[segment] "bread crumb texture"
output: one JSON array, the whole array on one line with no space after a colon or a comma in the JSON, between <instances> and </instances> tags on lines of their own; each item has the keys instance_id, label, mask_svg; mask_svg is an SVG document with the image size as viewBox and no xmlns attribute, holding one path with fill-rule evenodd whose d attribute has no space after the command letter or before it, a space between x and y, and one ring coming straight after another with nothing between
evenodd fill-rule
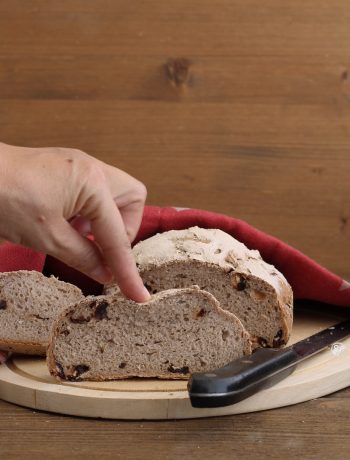
<instances>
[{"instance_id":1,"label":"bread crumb texture","mask_svg":"<svg viewBox=\"0 0 350 460\"><path fill-rule=\"evenodd\" d=\"M119 295L88 298L69 310L55 323L53 337L48 350L48 363L51 373L58 378L74 381L83 380L102 380L128 378L133 376L167 378L173 379L188 378L190 373L201 371L208 371L224 365L232 360L251 353L251 347L249 337L242 324L234 315L221 309L217 301L211 294L194 286L189 288L168 290L153 295L149 302L140 305Z\"/></svg>"},{"instance_id":2,"label":"bread crumb texture","mask_svg":"<svg viewBox=\"0 0 350 460\"><path fill-rule=\"evenodd\" d=\"M21 270L22 271L6 272L0 274L0 349L23 353L43 354L48 343L53 321L66 307L84 298L83 294L76 286L60 281L53 276L49 278L38 272Z\"/></svg>"}]
</instances>

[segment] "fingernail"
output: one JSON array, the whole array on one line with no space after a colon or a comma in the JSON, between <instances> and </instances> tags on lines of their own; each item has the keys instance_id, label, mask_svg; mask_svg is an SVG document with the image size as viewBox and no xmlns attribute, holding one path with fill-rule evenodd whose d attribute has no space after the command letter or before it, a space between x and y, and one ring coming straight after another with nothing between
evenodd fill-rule
<instances>
[{"instance_id":1,"label":"fingernail","mask_svg":"<svg viewBox=\"0 0 350 460\"><path fill-rule=\"evenodd\" d=\"M89 274L94 279L102 284L110 283L113 279L113 276L111 271L108 267L104 266L99 266Z\"/></svg>"},{"instance_id":2,"label":"fingernail","mask_svg":"<svg viewBox=\"0 0 350 460\"><path fill-rule=\"evenodd\" d=\"M148 290L147 290L145 286L143 286L143 290L144 298L145 299L144 302L148 301L149 299L150 301L151 295Z\"/></svg>"}]
</instances>

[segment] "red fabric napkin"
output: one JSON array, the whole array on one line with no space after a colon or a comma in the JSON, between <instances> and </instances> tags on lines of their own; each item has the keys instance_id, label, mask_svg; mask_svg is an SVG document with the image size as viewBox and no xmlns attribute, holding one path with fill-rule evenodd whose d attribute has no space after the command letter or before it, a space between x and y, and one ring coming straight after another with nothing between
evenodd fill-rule
<instances>
[{"instance_id":1,"label":"red fabric napkin","mask_svg":"<svg viewBox=\"0 0 350 460\"><path fill-rule=\"evenodd\" d=\"M350 307L350 284L289 245L263 232L258 230L241 220L220 214L197 209L190 209L167 207L146 206L145 208L141 227L134 243L163 231L188 228L195 225L206 228L218 228L230 234L250 248L259 250L264 260L276 266L284 275L292 286L295 298L310 299L339 306ZM101 286L60 262L45 255L23 247L9 243L5 243L0 246L0 271L11 271L21 269L43 271L52 273L63 280L72 282L80 287L85 294L96 294L100 292Z\"/></svg>"}]
</instances>

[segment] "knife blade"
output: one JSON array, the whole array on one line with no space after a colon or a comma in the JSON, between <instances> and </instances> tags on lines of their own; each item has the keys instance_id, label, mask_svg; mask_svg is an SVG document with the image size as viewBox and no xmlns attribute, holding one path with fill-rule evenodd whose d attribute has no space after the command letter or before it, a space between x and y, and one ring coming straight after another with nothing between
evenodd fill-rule
<instances>
[{"instance_id":1,"label":"knife blade","mask_svg":"<svg viewBox=\"0 0 350 460\"><path fill-rule=\"evenodd\" d=\"M270 348L260 348L251 355L240 358L229 363L223 367L209 372L192 374L187 386L192 407L200 408L221 407L234 404L250 396L263 389L274 385L292 373L300 362L318 353L328 347L350 336L350 319L325 329L290 346L282 349Z\"/></svg>"}]
</instances>

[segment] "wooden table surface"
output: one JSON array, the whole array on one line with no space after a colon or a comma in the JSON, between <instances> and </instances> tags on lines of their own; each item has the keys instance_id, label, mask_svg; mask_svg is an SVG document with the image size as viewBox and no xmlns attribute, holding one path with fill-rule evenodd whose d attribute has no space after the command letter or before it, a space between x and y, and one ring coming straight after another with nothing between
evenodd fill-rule
<instances>
[{"instance_id":1,"label":"wooden table surface","mask_svg":"<svg viewBox=\"0 0 350 460\"><path fill-rule=\"evenodd\" d=\"M147 184L149 204L195 207L221 212L241 218L295 246L343 277L350 278L350 5L348 0L197 0L150 1L94 0L0 0L0 140L12 144L32 146L61 146L79 148L127 171ZM39 413L0 401L0 454L2 459L72 458L172 459L201 457L256 459L270 458L343 459L350 457L350 393L348 389L332 395L295 406L259 413L212 419L162 422L126 422L91 420Z\"/></svg>"}]
</instances>

